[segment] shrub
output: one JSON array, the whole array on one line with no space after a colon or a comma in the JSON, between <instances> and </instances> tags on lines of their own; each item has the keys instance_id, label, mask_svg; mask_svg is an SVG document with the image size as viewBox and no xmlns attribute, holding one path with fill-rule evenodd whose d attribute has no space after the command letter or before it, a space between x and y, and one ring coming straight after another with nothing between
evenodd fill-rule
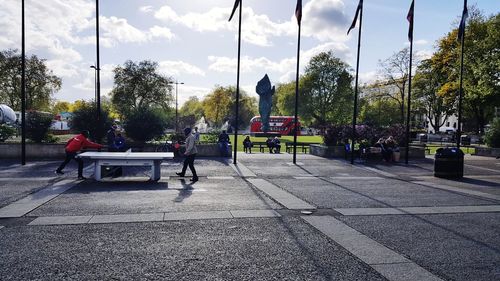
<instances>
[{"instance_id":1,"label":"shrub","mask_svg":"<svg viewBox=\"0 0 500 281\"><path fill-rule=\"evenodd\" d=\"M163 135L166 128L166 122L164 116L158 111L153 110L148 108L141 108L134 111L129 114L125 123L124 128L127 134L127 136L136 141L143 143L159 137Z\"/></svg>"},{"instance_id":2,"label":"shrub","mask_svg":"<svg viewBox=\"0 0 500 281\"><path fill-rule=\"evenodd\" d=\"M105 137L107 130L112 126L112 122L109 116L109 112L101 107L101 112L99 122L96 121L97 117L96 116L97 111L93 102L84 102L78 109L73 112L73 117L70 123L71 129L76 132L80 132L87 129L90 133L90 138L99 143Z\"/></svg>"},{"instance_id":3,"label":"shrub","mask_svg":"<svg viewBox=\"0 0 500 281\"><path fill-rule=\"evenodd\" d=\"M488 146L494 148L500 148L500 117L499 119L498 117L493 119L490 129L486 132L485 137L485 141Z\"/></svg>"},{"instance_id":4,"label":"shrub","mask_svg":"<svg viewBox=\"0 0 500 281\"><path fill-rule=\"evenodd\" d=\"M219 135L220 135L222 131L218 130L211 130L211 131L204 135L203 143L217 143L218 141Z\"/></svg>"},{"instance_id":5,"label":"shrub","mask_svg":"<svg viewBox=\"0 0 500 281\"><path fill-rule=\"evenodd\" d=\"M9 126L5 124L0 124L0 142L3 142L16 134L16 129Z\"/></svg>"},{"instance_id":6,"label":"shrub","mask_svg":"<svg viewBox=\"0 0 500 281\"><path fill-rule=\"evenodd\" d=\"M40 143L47 138L48 132L51 125L53 121L53 116L49 113L40 112L36 111L29 111L26 117L26 137L31 140L37 143Z\"/></svg>"}]
</instances>

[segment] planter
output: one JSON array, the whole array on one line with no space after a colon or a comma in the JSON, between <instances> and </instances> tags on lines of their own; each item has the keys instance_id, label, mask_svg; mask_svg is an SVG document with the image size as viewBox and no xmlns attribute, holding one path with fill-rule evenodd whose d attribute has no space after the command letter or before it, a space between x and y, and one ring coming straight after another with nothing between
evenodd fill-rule
<instances>
[{"instance_id":1,"label":"planter","mask_svg":"<svg viewBox=\"0 0 500 281\"><path fill-rule=\"evenodd\" d=\"M475 147L475 154L473 155L482 156L495 157L499 157L500 155L500 148L496 148L480 147Z\"/></svg>"},{"instance_id":2,"label":"planter","mask_svg":"<svg viewBox=\"0 0 500 281\"><path fill-rule=\"evenodd\" d=\"M309 145L310 149L310 154L322 157L330 158L335 157L340 158L344 158L345 156L345 150L344 146L328 146L316 144Z\"/></svg>"},{"instance_id":3,"label":"planter","mask_svg":"<svg viewBox=\"0 0 500 281\"><path fill-rule=\"evenodd\" d=\"M399 162L400 160L400 152L393 152L392 158L394 162Z\"/></svg>"}]
</instances>

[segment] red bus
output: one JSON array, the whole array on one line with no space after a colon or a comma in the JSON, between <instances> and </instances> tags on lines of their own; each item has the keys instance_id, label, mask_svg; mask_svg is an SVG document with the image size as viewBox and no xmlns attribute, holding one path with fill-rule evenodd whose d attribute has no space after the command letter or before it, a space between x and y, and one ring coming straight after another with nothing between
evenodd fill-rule
<instances>
[{"instance_id":1,"label":"red bus","mask_svg":"<svg viewBox=\"0 0 500 281\"><path fill-rule=\"evenodd\" d=\"M282 135L293 135L294 116L270 116L269 122L270 128L269 132ZM260 116L254 116L250 121L250 133L253 134L258 133L262 133L261 128L262 125ZM297 135L300 135L300 129L297 131ZM298 128L300 128L300 121L298 123Z\"/></svg>"}]
</instances>

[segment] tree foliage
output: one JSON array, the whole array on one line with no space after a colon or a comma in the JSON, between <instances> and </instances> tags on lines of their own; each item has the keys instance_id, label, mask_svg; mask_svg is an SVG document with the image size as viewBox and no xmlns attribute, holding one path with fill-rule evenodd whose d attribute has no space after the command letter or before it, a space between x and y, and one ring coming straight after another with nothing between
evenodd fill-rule
<instances>
[{"instance_id":1,"label":"tree foliage","mask_svg":"<svg viewBox=\"0 0 500 281\"><path fill-rule=\"evenodd\" d=\"M49 113L42 112L36 111L29 111L26 117L26 137L37 143L41 143L43 140L48 139L48 135L49 129L53 121L53 115Z\"/></svg>"},{"instance_id":2,"label":"tree foliage","mask_svg":"<svg viewBox=\"0 0 500 281\"><path fill-rule=\"evenodd\" d=\"M60 90L62 83L61 79L53 74L52 70L48 69L44 59L40 59L35 54L26 59L26 109L48 111L50 108L50 100L54 93ZM0 100L15 110L21 110L21 77L22 73L21 56L17 50L0 51Z\"/></svg>"},{"instance_id":3,"label":"tree foliage","mask_svg":"<svg viewBox=\"0 0 500 281\"><path fill-rule=\"evenodd\" d=\"M127 120L124 125L127 136L136 141L144 143L145 142L159 137L163 135L166 127L165 117L159 109L154 109L146 107L142 107L133 111L128 115Z\"/></svg>"},{"instance_id":4,"label":"tree foliage","mask_svg":"<svg viewBox=\"0 0 500 281\"><path fill-rule=\"evenodd\" d=\"M106 107L101 107L100 119L97 122L97 110L95 106L95 102L91 101L87 102L82 100L78 103L79 105L73 112L73 117L70 123L71 128L76 132L80 132L87 129L90 133L90 138L96 141L100 142L104 137L108 129L113 123L109 116L109 112Z\"/></svg>"},{"instance_id":5,"label":"tree foliage","mask_svg":"<svg viewBox=\"0 0 500 281\"><path fill-rule=\"evenodd\" d=\"M146 107L155 108L161 108L165 111L170 111L169 105L173 102L173 97L171 91L173 86L169 85L170 79L158 73L158 63L146 60L138 63L129 60L125 62L124 66L117 66L114 70L114 87L111 93L111 100L114 106L121 116L126 116L138 110Z\"/></svg>"}]
</instances>

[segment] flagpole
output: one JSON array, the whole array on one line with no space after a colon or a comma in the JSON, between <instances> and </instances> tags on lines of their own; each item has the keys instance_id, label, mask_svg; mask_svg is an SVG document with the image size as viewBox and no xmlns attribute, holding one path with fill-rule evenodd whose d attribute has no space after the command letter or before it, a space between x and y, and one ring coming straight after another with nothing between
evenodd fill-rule
<instances>
[{"instance_id":1,"label":"flagpole","mask_svg":"<svg viewBox=\"0 0 500 281\"><path fill-rule=\"evenodd\" d=\"M457 149L460 149L461 128L462 116L462 110L463 88L463 76L464 56L464 52L465 30L465 22L464 25L461 38L461 53L460 74L459 91L458 112L458 117L457 136L456 134L457 139L456 141L457 145Z\"/></svg>"},{"instance_id":2,"label":"flagpole","mask_svg":"<svg viewBox=\"0 0 500 281\"><path fill-rule=\"evenodd\" d=\"M294 126L294 136L293 157L293 164L296 164L296 150L297 142L298 122L298 109L299 87L299 72L300 50L301 28L301 24L299 20L298 29L298 37L297 54L296 73L295 94L295 105Z\"/></svg>"},{"instance_id":3,"label":"flagpole","mask_svg":"<svg viewBox=\"0 0 500 281\"><path fill-rule=\"evenodd\" d=\"M354 164L354 148L356 136L357 103L358 101L358 86L359 68L360 50L360 46L362 30L362 18L363 8L361 5L360 11L359 30L358 35L357 56L356 68L355 89L354 103L353 118L352 129L353 133L352 137L351 154L351 164Z\"/></svg>"},{"instance_id":4,"label":"flagpole","mask_svg":"<svg viewBox=\"0 0 500 281\"><path fill-rule=\"evenodd\" d=\"M22 68L21 83L21 164L24 165L26 164L26 71L25 48L25 2L26 1L22 0L22 45L21 64Z\"/></svg>"},{"instance_id":5,"label":"flagpole","mask_svg":"<svg viewBox=\"0 0 500 281\"><path fill-rule=\"evenodd\" d=\"M407 108L406 133L406 145L405 164L408 165L409 156L410 136L410 118L411 102L412 70L412 65L413 43L413 34L414 12L414 1L412 1L411 8L410 36L410 52L409 71L408 94Z\"/></svg>"},{"instance_id":6,"label":"flagpole","mask_svg":"<svg viewBox=\"0 0 500 281\"><path fill-rule=\"evenodd\" d=\"M239 117L238 119L239 113L239 94L240 72L240 65L241 43L241 37L242 15L242 0L240 0L239 6L239 18L238 39L238 49L237 70L237 75L236 96L236 104L235 109L236 113L235 122L234 147L234 155L233 164L237 164L237 145L238 127Z\"/></svg>"}]
</instances>

